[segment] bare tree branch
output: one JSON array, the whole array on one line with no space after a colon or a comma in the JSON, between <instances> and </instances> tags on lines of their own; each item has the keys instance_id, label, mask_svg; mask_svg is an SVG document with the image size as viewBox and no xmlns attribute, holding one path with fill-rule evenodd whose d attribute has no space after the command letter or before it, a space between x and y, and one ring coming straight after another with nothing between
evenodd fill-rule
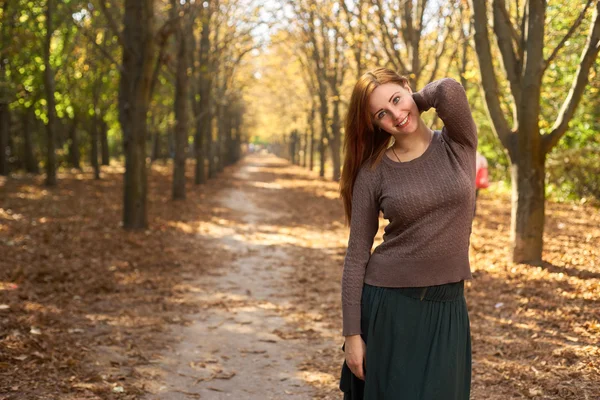
<instances>
[{"instance_id":1,"label":"bare tree branch","mask_svg":"<svg viewBox=\"0 0 600 400\"><path fill-rule=\"evenodd\" d=\"M509 12L504 3L504 0L502 0L503 5L499 8L502 13L503 17L506 22L507 27L509 28L512 39L517 47L519 46L520 38L518 31L517 31L512 22L510 16Z\"/></svg>"},{"instance_id":2,"label":"bare tree branch","mask_svg":"<svg viewBox=\"0 0 600 400\"><path fill-rule=\"evenodd\" d=\"M389 61L393 66L395 70L399 70L403 74L409 73L401 58L397 54L397 52L394 48L394 43L389 32L385 18L382 4L380 0L376 0L376 2L380 24L382 28L382 37L383 41L382 45L385 52L388 57ZM393 55L390 51L390 47L393 52Z\"/></svg>"},{"instance_id":3,"label":"bare tree branch","mask_svg":"<svg viewBox=\"0 0 600 400\"><path fill-rule=\"evenodd\" d=\"M542 151L546 154L555 146L566 131L569 123L581 98L588 81L589 72L599 53L600 49L600 2L597 2L592 23L586 45L583 51L580 64L579 65L572 86L553 126L550 134L543 136L543 142Z\"/></svg>"},{"instance_id":4,"label":"bare tree branch","mask_svg":"<svg viewBox=\"0 0 600 400\"><path fill-rule=\"evenodd\" d=\"M521 80L522 72L521 70L522 66L515 53L513 47L512 24L508 16L504 0L493 0L494 29L501 54L505 70L511 87L511 91L515 104L513 111L516 117L516 109L519 109L521 104L521 90L522 84Z\"/></svg>"},{"instance_id":5,"label":"bare tree branch","mask_svg":"<svg viewBox=\"0 0 600 400\"><path fill-rule=\"evenodd\" d=\"M438 50L435 57L434 62L434 66L431 72L428 82L432 82L435 78L439 67L439 62L442 56L445 52L446 47L448 42L449 42L449 38L452 32L451 26L451 17L446 18L448 21L446 30L443 38L441 41L441 45L438 45Z\"/></svg>"},{"instance_id":6,"label":"bare tree branch","mask_svg":"<svg viewBox=\"0 0 600 400\"><path fill-rule=\"evenodd\" d=\"M501 93L499 92L498 85L493 65L490 43L488 33L486 2L485 0L472 0L471 7L473 14L473 19L475 31L474 37L482 78L482 85L488 112L493 123L493 127L502 143L508 150L514 154L514 149L511 143L511 131L506 120L501 107L500 102Z\"/></svg>"},{"instance_id":7,"label":"bare tree branch","mask_svg":"<svg viewBox=\"0 0 600 400\"><path fill-rule=\"evenodd\" d=\"M566 35L565 35L561 41L556 47L548 58L548 59L544 61L544 70L546 70L551 62L553 61L559 52L575 31L579 27L583 20L586 12L593 0L588 0L584 8L577 19L570 28Z\"/></svg>"},{"instance_id":8,"label":"bare tree branch","mask_svg":"<svg viewBox=\"0 0 600 400\"><path fill-rule=\"evenodd\" d=\"M524 60L525 49L526 37L526 27L528 16L528 11L527 13L528 8L529 0L525 0L523 12L523 16L521 20L520 28L521 36L520 34L519 51L519 58L520 60Z\"/></svg>"}]
</instances>

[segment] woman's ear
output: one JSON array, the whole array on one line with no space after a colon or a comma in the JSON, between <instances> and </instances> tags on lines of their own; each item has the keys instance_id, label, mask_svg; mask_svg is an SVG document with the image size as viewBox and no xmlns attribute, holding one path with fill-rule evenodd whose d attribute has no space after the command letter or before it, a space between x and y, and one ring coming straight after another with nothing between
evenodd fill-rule
<instances>
[{"instance_id":1,"label":"woman's ear","mask_svg":"<svg viewBox=\"0 0 600 400\"><path fill-rule=\"evenodd\" d=\"M409 84L408 83L404 85L404 87L408 92L410 94L414 93L413 92Z\"/></svg>"}]
</instances>

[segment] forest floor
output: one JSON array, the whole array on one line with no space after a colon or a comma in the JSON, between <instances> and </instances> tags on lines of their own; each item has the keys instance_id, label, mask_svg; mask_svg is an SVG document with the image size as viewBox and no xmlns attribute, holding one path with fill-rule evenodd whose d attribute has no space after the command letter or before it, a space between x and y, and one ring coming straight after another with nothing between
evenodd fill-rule
<instances>
[{"instance_id":1,"label":"forest floor","mask_svg":"<svg viewBox=\"0 0 600 400\"><path fill-rule=\"evenodd\" d=\"M187 200L171 201L171 166L154 163L149 180L149 229L132 233L121 229L122 167L104 167L103 180L92 181L90 171L60 173L58 188L44 188L42 177L18 176L0 179L0 399L340 399L337 383L343 358L341 330L340 281L347 234L336 184L270 155L254 155L225 170L219 177L199 187L188 184ZM544 260L542 267L509 263L510 197L482 191L472 234L471 260L474 279L465 285L473 338L473 371L472 400L537 399L595 399L600 398L600 210L590 205L547 203ZM188 165L189 183L194 170Z\"/></svg>"}]
</instances>

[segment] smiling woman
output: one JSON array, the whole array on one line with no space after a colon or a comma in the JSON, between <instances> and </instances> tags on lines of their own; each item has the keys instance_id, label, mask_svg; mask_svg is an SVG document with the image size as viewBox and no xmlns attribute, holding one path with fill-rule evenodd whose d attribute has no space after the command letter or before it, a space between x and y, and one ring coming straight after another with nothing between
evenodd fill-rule
<instances>
[{"instance_id":1,"label":"smiling woman","mask_svg":"<svg viewBox=\"0 0 600 400\"><path fill-rule=\"evenodd\" d=\"M358 81L352 94L346 123L345 166L342 175L341 190L350 230L342 281L343 327L345 358L339 385L347 400L364 399L392 400L400 398L414 400L438 399L465 400L470 396L471 370L471 342L469 320L464 294L464 280L471 278L468 253L474 206L475 155L477 144L477 133L463 87L452 79L444 79L428 84L419 92L413 94L406 79L387 69L380 68L366 73ZM422 120L419 113L433 106L446 126L440 131L431 131ZM381 210L388 221L382 243L370 254Z\"/></svg>"}]
</instances>

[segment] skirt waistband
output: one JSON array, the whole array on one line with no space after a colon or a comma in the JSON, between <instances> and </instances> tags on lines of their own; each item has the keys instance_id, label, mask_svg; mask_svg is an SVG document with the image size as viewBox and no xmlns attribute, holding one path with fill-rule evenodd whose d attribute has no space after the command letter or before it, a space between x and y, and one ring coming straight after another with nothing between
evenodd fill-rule
<instances>
[{"instance_id":1,"label":"skirt waistband","mask_svg":"<svg viewBox=\"0 0 600 400\"><path fill-rule=\"evenodd\" d=\"M464 281L460 281L446 284L422 287L407 287L397 288L373 286L365 283L364 288L368 290L382 290L421 300L436 301L442 302L449 301L454 301L463 297L464 295Z\"/></svg>"}]
</instances>

